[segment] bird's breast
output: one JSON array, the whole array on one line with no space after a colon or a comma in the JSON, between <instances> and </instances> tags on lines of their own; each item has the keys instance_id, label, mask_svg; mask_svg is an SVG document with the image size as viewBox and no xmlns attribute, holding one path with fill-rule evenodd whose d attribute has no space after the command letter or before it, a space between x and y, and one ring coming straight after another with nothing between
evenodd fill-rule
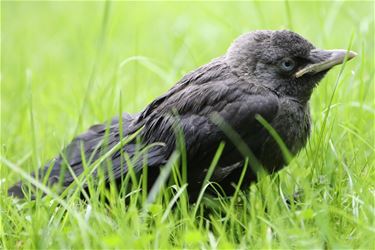
<instances>
[{"instance_id":1,"label":"bird's breast","mask_svg":"<svg viewBox=\"0 0 375 250\"><path fill-rule=\"evenodd\" d=\"M310 114L308 104L305 106L289 98L281 98L280 103L279 110L277 115L271 124L283 141L290 153L294 155L304 147L310 133ZM260 159L267 168L274 170L278 170L285 164L283 155L278 144L272 136L269 134L263 144Z\"/></svg>"}]
</instances>

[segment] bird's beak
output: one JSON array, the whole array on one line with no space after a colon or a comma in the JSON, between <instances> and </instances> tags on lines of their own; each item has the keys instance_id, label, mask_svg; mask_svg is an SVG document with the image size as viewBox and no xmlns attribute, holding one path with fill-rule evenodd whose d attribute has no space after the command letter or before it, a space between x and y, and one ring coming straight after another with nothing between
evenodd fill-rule
<instances>
[{"instance_id":1,"label":"bird's beak","mask_svg":"<svg viewBox=\"0 0 375 250\"><path fill-rule=\"evenodd\" d=\"M311 50L309 58L313 63L306 66L295 73L295 77L298 78L306 74L315 74L325 70L328 70L334 66L340 64L345 63L343 62L348 61L357 56L356 52L339 49L335 50L327 50L315 49Z\"/></svg>"}]
</instances>

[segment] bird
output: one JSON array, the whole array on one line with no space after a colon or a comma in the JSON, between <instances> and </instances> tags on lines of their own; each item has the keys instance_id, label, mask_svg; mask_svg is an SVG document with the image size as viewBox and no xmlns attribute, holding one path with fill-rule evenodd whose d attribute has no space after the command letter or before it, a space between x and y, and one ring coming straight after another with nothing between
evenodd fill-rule
<instances>
[{"instance_id":1,"label":"bird","mask_svg":"<svg viewBox=\"0 0 375 250\"><path fill-rule=\"evenodd\" d=\"M183 76L173 87L147 105L141 112L134 114L124 113L108 122L92 126L85 132L79 135L52 160L31 175L35 177L47 179L47 185L52 186L59 184L62 191L71 185L84 171L85 164L94 162L102 157L106 158L92 174L94 179L98 178L100 170L107 184L113 179L119 186L123 185L124 176L132 169L138 176L146 164L148 169L147 188L152 186L175 151L181 151L178 135L182 135L186 161L186 178L189 200L193 201L197 199L209 167L220 145L224 145L210 180L218 184L225 195L232 195L245 167L246 155L239 149L238 142L245 146L254 158L250 165L259 164L267 173L275 173L287 165L284 153L272 131L276 132L292 156L296 155L307 143L311 128L309 101L314 89L331 68L355 57L355 52L341 49L329 50L319 49L301 35L289 30L255 30L241 35L231 43L225 54ZM244 189L257 180L255 166L246 167L241 188ZM27 188L24 182L20 181L7 190L9 195L24 199ZM126 144L118 146L122 138L129 138Z\"/></svg>"}]
</instances>

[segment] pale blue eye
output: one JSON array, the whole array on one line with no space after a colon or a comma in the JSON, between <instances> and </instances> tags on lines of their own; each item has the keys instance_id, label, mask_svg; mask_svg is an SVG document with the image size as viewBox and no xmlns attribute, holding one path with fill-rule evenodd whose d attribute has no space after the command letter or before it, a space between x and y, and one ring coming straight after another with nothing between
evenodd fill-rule
<instances>
[{"instance_id":1,"label":"pale blue eye","mask_svg":"<svg viewBox=\"0 0 375 250\"><path fill-rule=\"evenodd\" d=\"M295 67L295 63L293 59L289 58L285 58L281 60L280 66L283 71L288 71L286 72L292 71Z\"/></svg>"}]
</instances>

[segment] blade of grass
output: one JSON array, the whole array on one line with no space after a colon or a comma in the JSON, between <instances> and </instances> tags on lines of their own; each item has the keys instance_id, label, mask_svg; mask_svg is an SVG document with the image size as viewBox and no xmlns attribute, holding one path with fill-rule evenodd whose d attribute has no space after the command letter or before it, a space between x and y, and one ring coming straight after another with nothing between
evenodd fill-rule
<instances>
[{"instance_id":1,"label":"blade of grass","mask_svg":"<svg viewBox=\"0 0 375 250\"><path fill-rule=\"evenodd\" d=\"M237 132L232 128L230 126L218 113L213 113L210 118L211 118L212 122L216 124L227 136L237 148L244 158L249 158L249 161L251 169L257 174L261 174L262 175L267 173L266 171L256 158L254 154L248 146L243 140Z\"/></svg>"},{"instance_id":2,"label":"blade of grass","mask_svg":"<svg viewBox=\"0 0 375 250\"><path fill-rule=\"evenodd\" d=\"M97 43L97 47L95 57L94 57L92 69L89 78L87 86L85 91L81 109L78 115L77 125L75 131L74 129L74 134L77 134L82 122L82 118L86 108L87 103L89 98L90 92L94 83L96 75L100 62L104 46L106 34L107 32L110 13L110 9L111 3L110 1L105 1L102 20L100 34L99 32L99 37Z\"/></svg>"},{"instance_id":3,"label":"blade of grass","mask_svg":"<svg viewBox=\"0 0 375 250\"><path fill-rule=\"evenodd\" d=\"M319 152L323 139L323 137L328 119L328 116L330 113L331 108L333 100L342 75L346 64L348 60L348 53L347 53L344 59L344 61L340 69L340 71L336 79L335 85L330 98L327 111L325 114L323 121L323 122L320 133L318 139L317 152ZM354 37L354 32L352 32L347 51L350 51ZM315 165L319 154L315 154L313 161L313 165Z\"/></svg>"},{"instance_id":4,"label":"blade of grass","mask_svg":"<svg viewBox=\"0 0 375 250\"><path fill-rule=\"evenodd\" d=\"M162 169L157 179L153 185L150 191L148 196L144 207L145 207L147 211L148 204L149 205L155 201L157 195L161 190L163 186L166 182L169 175L172 169L172 168L177 162L180 156L180 154L179 153L175 151L171 156L168 161L167 163Z\"/></svg>"},{"instance_id":5,"label":"blade of grass","mask_svg":"<svg viewBox=\"0 0 375 250\"><path fill-rule=\"evenodd\" d=\"M63 199L57 194L27 173L22 169L16 165L12 163L0 155L0 159L2 163L10 169L18 174L24 179L39 189L56 200L59 205L60 205L70 214L77 220L80 227L83 239L83 242L85 247L89 247L89 242L88 237L86 232L93 233L93 231L91 230L80 216L78 212Z\"/></svg>"},{"instance_id":6,"label":"blade of grass","mask_svg":"<svg viewBox=\"0 0 375 250\"><path fill-rule=\"evenodd\" d=\"M276 141L279 147L282 152L284 158L287 164L289 164L293 157L289 150L280 136L277 132L264 118L259 115L256 115L256 119L264 126L271 135L275 141Z\"/></svg>"},{"instance_id":7,"label":"blade of grass","mask_svg":"<svg viewBox=\"0 0 375 250\"><path fill-rule=\"evenodd\" d=\"M195 207L193 211L193 217L195 217L204 194L204 192L209 185L208 184L209 180L210 180L213 173L219 161L221 155L224 149L225 145L224 141L219 144L219 146L208 169L207 173L202 183L202 185L198 198L196 202Z\"/></svg>"}]
</instances>

